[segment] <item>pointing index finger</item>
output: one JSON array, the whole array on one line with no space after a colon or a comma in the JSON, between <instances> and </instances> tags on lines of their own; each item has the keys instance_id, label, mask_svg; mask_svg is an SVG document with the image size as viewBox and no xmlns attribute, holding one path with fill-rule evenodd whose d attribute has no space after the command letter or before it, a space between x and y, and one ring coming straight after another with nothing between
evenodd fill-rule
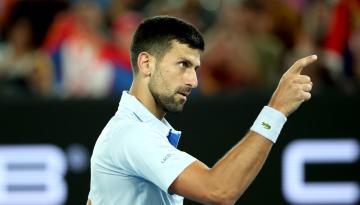
<instances>
[{"instance_id":1,"label":"pointing index finger","mask_svg":"<svg viewBox=\"0 0 360 205\"><path fill-rule=\"evenodd\" d=\"M287 72L290 72L296 74L300 74L303 69L310 64L316 61L317 59L317 55L312 55L298 60L291 66Z\"/></svg>"}]
</instances>

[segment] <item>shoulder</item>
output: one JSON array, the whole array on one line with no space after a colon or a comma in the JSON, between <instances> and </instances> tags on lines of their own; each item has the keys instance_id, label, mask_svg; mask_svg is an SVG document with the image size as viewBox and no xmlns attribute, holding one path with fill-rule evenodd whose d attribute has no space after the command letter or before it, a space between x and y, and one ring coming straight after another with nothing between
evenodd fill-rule
<instances>
[{"instance_id":1,"label":"shoulder","mask_svg":"<svg viewBox=\"0 0 360 205\"><path fill-rule=\"evenodd\" d=\"M112 166L121 167L124 169L129 166L127 157L131 157L142 151L145 147L150 145L154 139L160 139L154 130L142 122L134 120L121 118L112 118L102 131L95 145L92 157L92 161L99 161L104 162L105 160L107 164L112 164Z\"/></svg>"},{"instance_id":2,"label":"shoulder","mask_svg":"<svg viewBox=\"0 0 360 205\"><path fill-rule=\"evenodd\" d=\"M159 138L163 137L160 132L156 128L152 127L146 123L136 120L129 118L113 118L108 125L108 130L107 135L108 139L112 142L114 146L121 146L126 145L126 146L130 145L134 143L137 144L140 142L144 142L150 139Z\"/></svg>"}]
</instances>

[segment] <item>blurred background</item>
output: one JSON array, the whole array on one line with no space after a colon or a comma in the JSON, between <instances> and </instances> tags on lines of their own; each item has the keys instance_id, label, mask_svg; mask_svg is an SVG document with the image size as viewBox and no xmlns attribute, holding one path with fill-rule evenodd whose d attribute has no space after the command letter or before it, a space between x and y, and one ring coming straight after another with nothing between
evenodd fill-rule
<instances>
[{"instance_id":1,"label":"blurred background","mask_svg":"<svg viewBox=\"0 0 360 205\"><path fill-rule=\"evenodd\" d=\"M268 101L282 74L297 59L313 54L318 54L318 61L304 71L314 81L313 98L289 118L280 138L259 176L240 200L238 204L360 204L360 179L359 150L360 128L359 124L360 102L360 0L0 0L0 205L66 205L85 204L89 188L89 161L94 143L105 124L115 112L122 91L129 89L132 79L129 49L133 33L142 19L155 15L170 15L179 17L195 25L205 35L206 49L202 57L202 65L198 72L199 85L181 115L168 115L169 121L184 134L179 147L211 166L246 133L262 107ZM197 204L186 200L185 205Z\"/></svg>"}]
</instances>

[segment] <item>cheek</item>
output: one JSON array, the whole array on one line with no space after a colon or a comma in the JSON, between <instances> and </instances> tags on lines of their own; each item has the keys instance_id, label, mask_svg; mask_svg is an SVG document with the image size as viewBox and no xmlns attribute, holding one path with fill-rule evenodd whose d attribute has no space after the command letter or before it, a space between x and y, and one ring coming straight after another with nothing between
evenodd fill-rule
<instances>
[{"instance_id":1,"label":"cheek","mask_svg":"<svg viewBox=\"0 0 360 205\"><path fill-rule=\"evenodd\" d=\"M171 72L167 71L169 72L164 72L163 75L163 80L164 86L170 90L172 90L176 89L177 86L179 86L179 82L181 78L181 73Z\"/></svg>"},{"instance_id":2,"label":"cheek","mask_svg":"<svg viewBox=\"0 0 360 205\"><path fill-rule=\"evenodd\" d=\"M162 86L167 85L169 85L173 79L173 77L170 71L168 70L170 69L158 69L155 73L154 80L155 80L160 84L162 84Z\"/></svg>"},{"instance_id":3,"label":"cheek","mask_svg":"<svg viewBox=\"0 0 360 205\"><path fill-rule=\"evenodd\" d=\"M167 93L169 89L170 85L169 82L169 78L168 80L166 72L163 72L158 70L156 71L155 71L151 77L150 81L150 85L152 88L152 89L157 91L158 92L163 93Z\"/></svg>"},{"instance_id":4,"label":"cheek","mask_svg":"<svg viewBox=\"0 0 360 205\"><path fill-rule=\"evenodd\" d=\"M181 77L183 75L182 70L172 65L167 65L163 64L157 66L154 72L151 80L154 80L153 84L156 85L156 88L158 91L167 95L173 94L177 89L180 85Z\"/></svg>"}]
</instances>

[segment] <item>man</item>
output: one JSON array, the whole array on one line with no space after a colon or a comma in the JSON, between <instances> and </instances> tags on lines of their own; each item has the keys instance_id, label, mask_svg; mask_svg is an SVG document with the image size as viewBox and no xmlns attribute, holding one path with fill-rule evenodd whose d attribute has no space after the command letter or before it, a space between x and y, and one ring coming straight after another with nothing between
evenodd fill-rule
<instances>
[{"instance_id":1,"label":"man","mask_svg":"<svg viewBox=\"0 0 360 205\"><path fill-rule=\"evenodd\" d=\"M105 127L96 143L91 160L91 183L88 204L99 205L177 205L183 203L183 197L205 204L234 204L253 180L261 168L288 115L295 110L303 102L310 99L311 95L312 83L309 77L300 74L301 70L306 66L316 60L316 56L310 56L296 62L283 76L268 105L262 110L251 129L242 140L211 168L188 154L180 151L176 147L181 133L173 129L164 117L167 112L180 112L188 98L192 88L198 85L196 71L200 66L200 57L204 47L203 39L197 30L190 25L176 18L164 16L158 16L146 20L140 24L134 36L131 49L131 56L134 79L129 92L123 92L118 110L115 115Z\"/></svg>"}]
</instances>

